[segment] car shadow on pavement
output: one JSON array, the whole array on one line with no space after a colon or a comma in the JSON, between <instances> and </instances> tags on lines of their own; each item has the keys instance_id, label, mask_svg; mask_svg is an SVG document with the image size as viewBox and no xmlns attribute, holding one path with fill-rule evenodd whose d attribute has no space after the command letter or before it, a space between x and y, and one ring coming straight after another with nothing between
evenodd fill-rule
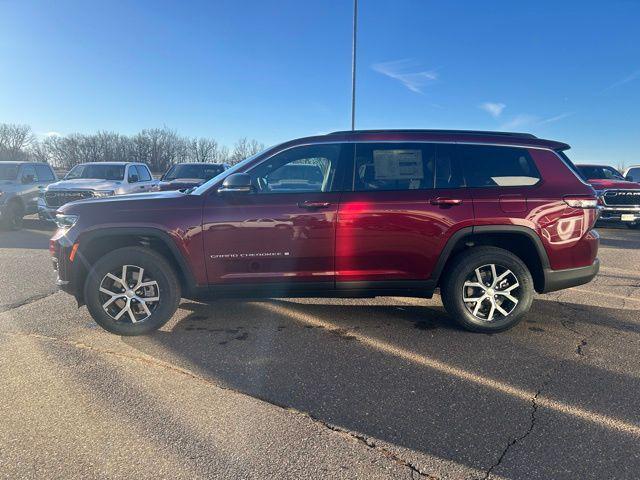
<instances>
[{"instance_id":1,"label":"car shadow on pavement","mask_svg":"<svg viewBox=\"0 0 640 480\"><path fill-rule=\"evenodd\" d=\"M611 441L631 456L638 440L585 415L577 415L575 407L602 412L629 424L640 424L640 394L628 399L628 392L640 392L640 379L585 364L579 352L581 331L566 327L585 320L571 306L560 312L553 301L537 300L530 320L501 335L472 334L452 326L443 309L435 306L357 304L328 300L319 303L278 300L262 302L218 301L208 305L185 301L180 307L191 312L170 331L160 331L147 337L123 338L125 342L148 355L173 361L219 384L285 408L301 411L324 424L427 454L431 457L486 471L499 459L506 446L530 427L537 408L535 398L553 388L554 407L547 412L563 439L574 446L573 458L562 454L566 444L559 440L547 440L550 445L559 441L548 471L539 478L553 478L555 467L576 473L575 456L589 458L587 447L591 442ZM600 318L615 315L606 309L591 307L594 326ZM631 325L610 319L609 326L623 330ZM611 397L626 399L623 403L610 401Z\"/></svg>"},{"instance_id":2,"label":"car shadow on pavement","mask_svg":"<svg viewBox=\"0 0 640 480\"><path fill-rule=\"evenodd\" d=\"M24 219L23 229L14 231L5 229L0 229L0 248L31 249L48 249L49 240L53 234L55 227L52 223L32 217L28 217Z\"/></svg>"}]
</instances>

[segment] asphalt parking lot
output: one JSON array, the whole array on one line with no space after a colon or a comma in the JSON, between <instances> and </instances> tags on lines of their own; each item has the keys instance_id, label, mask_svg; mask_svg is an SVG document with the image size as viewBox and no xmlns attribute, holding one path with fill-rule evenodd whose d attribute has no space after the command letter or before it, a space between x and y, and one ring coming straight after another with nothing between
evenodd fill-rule
<instances>
[{"instance_id":1,"label":"asphalt parking lot","mask_svg":"<svg viewBox=\"0 0 640 480\"><path fill-rule=\"evenodd\" d=\"M381 298L373 300L326 300L219 301L209 305L184 301L174 319L159 332L148 337L120 338L97 328L85 308L77 309L72 298L52 288L54 278L47 249L50 227L30 218L21 232L0 232L0 478L323 478L638 478L640 464L640 230L600 229L602 270L594 283L562 292L537 297L528 319L509 332L495 335L469 334L450 324L437 296L432 300Z\"/></svg>"}]
</instances>

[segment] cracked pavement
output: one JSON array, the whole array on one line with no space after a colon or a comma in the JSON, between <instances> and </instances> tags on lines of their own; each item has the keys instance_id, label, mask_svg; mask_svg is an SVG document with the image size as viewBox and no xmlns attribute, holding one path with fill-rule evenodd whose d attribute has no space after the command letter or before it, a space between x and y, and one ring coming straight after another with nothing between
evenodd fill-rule
<instances>
[{"instance_id":1,"label":"cracked pavement","mask_svg":"<svg viewBox=\"0 0 640 480\"><path fill-rule=\"evenodd\" d=\"M432 300L385 298L369 300L305 299L256 302L218 301L208 305L184 300L174 319L155 335L124 338L108 334L95 325L85 308L77 309L72 298L51 288L54 277L47 252L48 226L28 219L25 231L0 233L0 478L294 478L420 478L457 479L636 478L640 467L640 269L640 231L600 228L602 271L596 281L582 287L537 297L526 321L505 334L481 335L461 331L449 322L437 296Z\"/></svg>"}]
</instances>

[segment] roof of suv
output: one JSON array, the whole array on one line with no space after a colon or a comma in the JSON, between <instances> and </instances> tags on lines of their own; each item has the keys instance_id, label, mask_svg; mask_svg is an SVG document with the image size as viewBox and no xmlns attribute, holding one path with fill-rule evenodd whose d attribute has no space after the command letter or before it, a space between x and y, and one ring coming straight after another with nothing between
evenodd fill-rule
<instances>
[{"instance_id":1,"label":"roof of suv","mask_svg":"<svg viewBox=\"0 0 640 480\"><path fill-rule=\"evenodd\" d=\"M327 139L334 138L341 141L364 141L368 140L399 141L441 141L465 143L482 143L502 145L527 146L560 150L565 150L571 148L568 144L560 142L538 138L532 134L512 132L464 130L407 129L401 130L370 130L336 131L320 137L311 137L318 139L322 138Z\"/></svg>"}]
</instances>

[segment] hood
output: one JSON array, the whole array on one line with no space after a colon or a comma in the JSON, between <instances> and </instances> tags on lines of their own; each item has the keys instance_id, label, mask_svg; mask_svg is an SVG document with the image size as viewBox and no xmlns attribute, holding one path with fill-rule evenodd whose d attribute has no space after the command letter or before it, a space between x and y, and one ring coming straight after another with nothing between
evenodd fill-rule
<instances>
[{"instance_id":1,"label":"hood","mask_svg":"<svg viewBox=\"0 0 640 480\"><path fill-rule=\"evenodd\" d=\"M64 180L53 183L48 186L48 190L114 190L120 187L121 181L94 179L72 179L70 180Z\"/></svg>"},{"instance_id":2,"label":"hood","mask_svg":"<svg viewBox=\"0 0 640 480\"><path fill-rule=\"evenodd\" d=\"M617 189L640 189L640 184L633 182L621 180L599 179L593 179L591 180L587 180L596 190Z\"/></svg>"},{"instance_id":3,"label":"hood","mask_svg":"<svg viewBox=\"0 0 640 480\"><path fill-rule=\"evenodd\" d=\"M63 211L68 212L68 207L70 207L74 210L94 205L98 206L102 204L107 204L125 207L129 204L144 201L175 198L184 196L183 192L175 191L168 191L166 192L157 192L139 193L123 195L118 195L100 198L93 198L85 199L68 203L59 208L59 211Z\"/></svg>"}]
</instances>

